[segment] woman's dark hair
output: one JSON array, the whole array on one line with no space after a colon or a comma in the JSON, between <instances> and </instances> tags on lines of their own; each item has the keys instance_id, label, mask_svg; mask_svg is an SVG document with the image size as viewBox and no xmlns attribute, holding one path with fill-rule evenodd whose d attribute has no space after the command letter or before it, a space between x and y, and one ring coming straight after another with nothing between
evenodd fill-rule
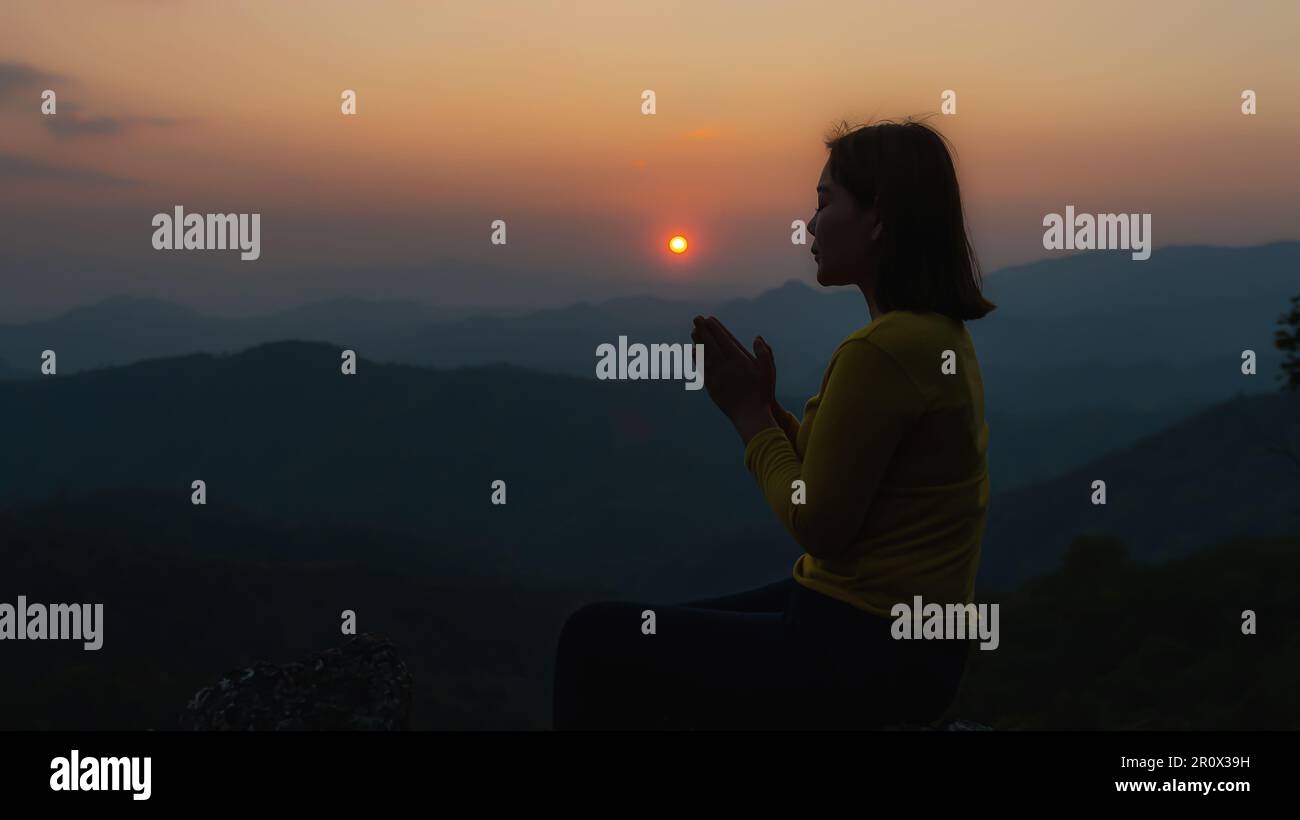
<instances>
[{"instance_id":1,"label":"woman's dark hair","mask_svg":"<svg viewBox=\"0 0 1300 820\"><path fill-rule=\"evenodd\" d=\"M874 298L881 312L893 310L933 311L958 320L978 319L997 307L982 296L979 265L968 238L955 168L946 139L930 126L910 118L901 123L886 121L853 127L842 121L826 137L832 179L851 192L861 207L876 205L883 226L879 275Z\"/></svg>"}]
</instances>

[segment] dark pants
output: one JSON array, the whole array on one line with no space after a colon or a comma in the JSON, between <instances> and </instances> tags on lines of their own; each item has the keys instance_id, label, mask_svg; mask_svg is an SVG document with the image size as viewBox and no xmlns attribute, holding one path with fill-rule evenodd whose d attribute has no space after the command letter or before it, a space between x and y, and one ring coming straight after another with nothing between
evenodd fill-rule
<instances>
[{"instance_id":1,"label":"dark pants","mask_svg":"<svg viewBox=\"0 0 1300 820\"><path fill-rule=\"evenodd\" d=\"M806 588L791 578L740 594L667 606L638 602L599 602L582 607L567 619L558 642L554 687L554 724L556 729L601 728L743 729L748 728L870 728L938 719L952 702L964 669L970 642L947 640L895 640L890 633L891 621ZM655 634L642 634L643 614L647 609L655 613Z\"/></svg>"}]
</instances>

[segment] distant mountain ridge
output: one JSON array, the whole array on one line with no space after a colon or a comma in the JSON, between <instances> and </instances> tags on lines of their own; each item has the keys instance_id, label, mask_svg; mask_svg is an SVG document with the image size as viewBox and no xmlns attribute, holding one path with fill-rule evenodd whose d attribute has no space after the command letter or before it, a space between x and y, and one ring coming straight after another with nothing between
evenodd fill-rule
<instances>
[{"instance_id":1,"label":"distant mountain ridge","mask_svg":"<svg viewBox=\"0 0 1300 820\"><path fill-rule=\"evenodd\" d=\"M276 342L228 356L198 354L139 362L130 366L0 384L0 421L15 443L0 466L0 500L23 504L56 492L131 487L174 493L177 503L188 505L192 480L206 480L209 498L242 506L283 523L332 522L422 533L454 533L444 543L521 544L515 557L536 573L599 574L603 565L635 566L690 547L683 533L714 534L734 529L734 513L756 521L764 503L750 485L729 427L701 391L685 391L680 382L599 382L499 365L446 371L361 361L355 376L341 375L339 348L324 343ZM491 483L507 481L507 505L491 505ZM663 503L672 517L653 512Z\"/></svg>"},{"instance_id":2,"label":"distant mountain ridge","mask_svg":"<svg viewBox=\"0 0 1300 820\"><path fill-rule=\"evenodd\" d=\"M141 360L200 352L232 352L268 342L289 339L332 342L336 336L348 339L364 350L395 334L426 323L451 321L468 316L493 315L488 309L442 308L408 302L344 298L312 303L259 316L244 318L222 318L157 298L123 295L104 299L49 319L23 324L0 325L0 360L8 360L9 376L38 375L42 350L53 349L59 354L60 372L67 373L132 363Z\"/></svg>"},{"instance_id":3,"label":"distant mountain ridge","mask_svg":"<svg viewBox=\"0 0 1300 820\"><path fill-rule=\"evenodd\" d=\"M1286 457L1271 451L1285 442L1300 451L1300 394L1282 392L1265 395L1240 395L1048 481L999 493L996 478L984 542L985 561L980 582L1005 587L1053 570L1071 540L1086 533L1115 536L1133 545L1136 559L1155 562L1189 553L1216 540L1241 536L1264 537L1300 535L1300 474ZM1094 505L1091 500L1094 480L1105 481L1106 504Z\"/></svg>"},{"instance_id":4,"label":"distant mountain ridge","mask_svg":"<svg viewBox=\"0 0 1300 820\"><path fill-rule=\"evenodd\" d=\"M230 356L195 354L74 375L0 384L1 422L10 445L0 467L0 506L24 506L56 493L135 488L160 493L187 509L193 480L204 479L211 503L234 504L279 525L321 527L348 526L418 534L455 547L457 565L478 562L553 581L704 592L784 576L800 551L776 521L744 468L736 435L701 392L686 391L676 382L601 382L498 365L445 371L361 361L356 376L341 376L336 345L282 341ZM1034 486L1008 490L999 481L1008 453L990 452L992 496L980 583L1000 587L1051 570L1072 538L1096 530L1133 540L1148 561L1186 553L1219 536L1286 534L1298 522L1286 505L1300 499L1300 487L1283 459L1264 453L1275 431L1300 443L1300 395L1243 395L1140 440ZM1030 449L1049 447L1053 429L1007 431ZM1108 504L1091 505L1092 480L1107 481ZM491 482L507 481L507 505L490 504Z\"/></svg>"},{"instance_id":5,"label":"distant mountain ridge","mask_svg":"<svg viewBox=\"0 0 1300 820\"><path fill-rule=\"evenodd\" d=\"M1294 291L1300 243L1282 242L1246 248L1184 246L1163 248L1147 262L1135 262L1123 253L1084 253L1005 269L986 276L986 290L999 306L989 317L969 323L981 365L993 455L1008 489L1049 478L1243 391L1256 393L1274 390L1281 357L1271 336ZM524 312L477 313L471 308L439 308L402 302L342 298L240 320L213 317L156 299L126 297L110 299L40 323L0 326L0 381L38 377L41 350L56 349L60 375L121 363L200 352L229 353L280 340L318 341L352 349L367 360L444 368L501 364L592 379L596 347L624 335L635 341L689 341L690 320L696 314L717 314L746 343L761 332L776 350L779 398L796 415L819 387L826 364L837 343L870 320L863 298L854 288L827 293L795 280L753 296L720 302L668 300L649 296L630 296ZM1249 348L1258 355L1258 375L1241 374L1241 352Z\"/></svg>"},{"instance_id":6,"label":"distant mountain ridge","mask_svg":"<svg viewBox=\"0 0 1300 820\"><path fill-rule=\"evenodd\" d=\"M999 270L986 276L986 293L1000 307L986 318L971 323L991 405L1014 413L1061 412L1084 406L1147 410L1210 403L1244 390L1270 387L1239 378L1240 351L1255 350L1261 372L1275 372L1280 358L1272 347L1272 329L1297 288L1300 242L1279 242L1251 247L1178 246L1162 248L1145 262L1134 262L1123 252L1089 252ZM794 280L756 296L725 301L673 301L652 297L625 297L528 312L491 312L361 300L336 300L245 319L222 319L153 299L115 298L42 322L0 326L0 356L14 372L36 374L41 350L56 349L63 373L191 352L231 352L269 341L292 339L331 342L375 361L447 367L500 363L591 378L596 346L624 335L636 340L688 342L692 315L717 314L746 344L761 332L774 346L783 390L800 401L815 392L835 344L870 320L862 295L852 288L827 294Z\"/></svg>"}]
</instances>

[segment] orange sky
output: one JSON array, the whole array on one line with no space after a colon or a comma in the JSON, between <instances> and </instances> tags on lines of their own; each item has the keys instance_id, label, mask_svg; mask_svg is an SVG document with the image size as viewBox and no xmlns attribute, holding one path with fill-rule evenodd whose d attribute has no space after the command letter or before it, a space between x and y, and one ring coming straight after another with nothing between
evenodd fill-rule
<instances>
[{"instance_id":1,"label":"orange sky","mask_svg":"<svg viewBox=\"0 0 1300 820\"><path fill-rule=\"evenodd\" d=\"M7 2L0 61L47 76L0 85L0 202L15 249L0 275L18 288L9 308L36 311L145 285L179 301L199 301L220 288L215 280L191 291L173 274L177 258L147 254L150 215L171 208L263 212L263 277L284 266L417 264L435 257L573 270L598 280L663 282L665 295L703 283L744 293L813 273L806 247L791 246L789 223L812 214L824 132L835 120L938 112L944 88L958 94L958 114L930 120L955 143L973 238L986 270L1043 257L1041 216L1073 203L1078 210L1152 212L1156 247L1189 241L1240 244L1296 238L1300 206L1300 90L1300 3L1149 3L632 2L188 2L181 0ZM39 91L54 88L67 121L114 117L116 133L55 134L39 114ZM691 253L672 260L661 245L675 229L691 238ZM499 217L510 225L507 248L490 246L488 224ZM1248 87L1260 94L1257 117L1239 114L1239 94ZM339 94L345 87L358 91L358 116L341 116ZM69 166L130 182L57 178ZM104 272L65 279L85 258L102 261ZM48 259L50 281L33 283L23 271ZM640 91L657 92L658 114L640 114ZM438 294L393 290L389 296L437 301Z\"/></svg>"}]
</instances>

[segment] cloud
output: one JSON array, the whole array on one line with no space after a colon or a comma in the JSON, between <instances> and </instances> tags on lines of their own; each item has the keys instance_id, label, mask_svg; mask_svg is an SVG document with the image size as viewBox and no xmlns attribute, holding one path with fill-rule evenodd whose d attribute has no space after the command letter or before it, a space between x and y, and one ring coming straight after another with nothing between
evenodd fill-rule
<instances>
[{"instance_id":1,"label":"cloud","mask_svg":"<svg viewBox=\"0 0 1300 820\"><path fill-rule=\"evenodd\" d=\"M67 77L42 71L32 66L19 63L0 61L0 101L19 98L22 94L35 90L42 90L54 83L69 81ZM39 104L39 96L34 96L31 102L34 106Z\"/></svg>"},{"instance_id":2,"label":"cloud","mask_svg":"<svg viewBox=\"0 0 1300 820\"><path fill-rule=\"evenodd\" d=\"M107 116L93 117L88 117L69 111L59 113L44 117L43 122L47 130L59 137L93 135L111 135L121 132L121 122L116 118Z\"/></svg>"},{"instance_id":3,"label":"cloud","mask_svg":"<svg viewBox=\"0 0 1300 820\"><path fill-rule=\"evenodd\" d=\"M139 184L138 180L129 179L115 176L90 169L56 165L27 157L9 154L0 153L0 180L30 181L60 183L89 186L120 187L127 187Z\"/></svg>"},{"instance_id":4,"label":"cloud","mask_svg":"<svg viewBox=\"0 0 1300 820\"><path fill-rule=\"evenodd\" d=\"M48 132L60 138L79 137L112 137L134 128L167 128L185 124L189 120L167 117L88 115L82 105L66 98L65 93L56 87L58 93L57 114L41 116L41 122ZM71 85L77 82L69 77L48 72L27 64L0 61L0 105L7 107L29 105L34 112L40 104L39 91L62 84Z\"/></svg>"},{"instance_id":5,"label":"cloud","mask_svg":"<svg viewBox=\"0 0 1300 820\"><path fill-rule=\"evenodd\" d=\"M60 103L60 113L44 117L42 121L48 131L59 137L104 136L116 135L129 128L140 127L171 127L182 124L186 121L174 118L129 116L125 117L99 116L91 117L80 114L76 107L65 109L64 105Z\"/></svg>"}]
</instances>

